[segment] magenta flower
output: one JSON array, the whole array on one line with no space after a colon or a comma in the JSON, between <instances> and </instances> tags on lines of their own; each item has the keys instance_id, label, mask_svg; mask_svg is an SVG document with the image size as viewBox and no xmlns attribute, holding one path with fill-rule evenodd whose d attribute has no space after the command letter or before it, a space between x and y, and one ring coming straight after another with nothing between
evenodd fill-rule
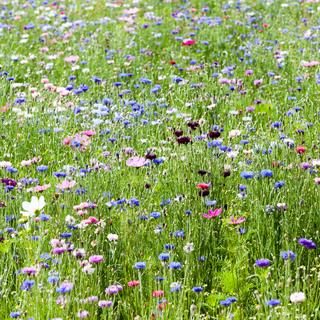
<instances>
[{"instance_id":1,"label":"magenta flower","mask_svg":"<svg viewBox=\"0 0 320 320\"><path fill-rule=\"evenodd\" d=\"M84 135L85 135L89 137L90 137L96 134L96 132L92 130L87 130L80 133Z\"/></svg>"},{"instance_id":2,"label":"magenta flower","mask_svg":"<svg viewBox=\"0 0 320 320\"><path fill-rule=\"evenodd\" d=\"M203 217L207 219L211 219L211 218L219 216L222 212L222 208L220 208L213 210L209 210L207 214L203 214Z\"/></svg>"},{"instance_id":3,"label":"magenta flower","mask_svg":"<svg viewBox=\"0 0 320 320\"><path fill-rule=\"evenodd\" d=\"M184 41L183 39L182 46L190 46L195 44L197 42L193 39L185 39Z\"/></svg>"},{"instance_id":4,"label":"magenta flower","mask_svg":"<svg viewBox=\"0 0 320 320\"><path fill-rule=\"evenodd\" d=\"M135 167L137 168L142 167L147 163L147 159L146 159L143 157L132 157L130 158L126 161L126 165L130 167Z\"/></svg>"}]
</instances>

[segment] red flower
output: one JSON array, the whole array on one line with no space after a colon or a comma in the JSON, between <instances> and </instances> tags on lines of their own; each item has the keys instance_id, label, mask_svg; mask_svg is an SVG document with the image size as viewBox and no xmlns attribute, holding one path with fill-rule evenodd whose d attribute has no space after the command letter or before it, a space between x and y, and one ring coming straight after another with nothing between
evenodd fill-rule
<instances>
[{"instance_id":1,"label":"red flower","mask_svg":"<svg viewBox=\"0 0 320 320\"><path fill-rule=\"evenodd\" d=\"M299 154L301 154L305 153L307 149L303 146L297 146L296 148L296 152Z\"/></svg>"},{"instance_id":2,"label":"red flower","mask_svg":"<svg viewBox=\"0 0 320 320\"><path fill-rule=\"evenodd\" d=\"M169 63L171 65L175 65L177 63L173 60L170 60Z\"/></svg>"},{"instance_id":3,"label":"red flower","mask_svg":"<svg viewBox=\"0 0 320 320\"><path fill-rule=\"evenodd\" d=\"M204 190L205 190L209 189L210 185L210 183L199 183L199 185L198 183L196 187L199 189Z\"/></svg>"}]
</instances>

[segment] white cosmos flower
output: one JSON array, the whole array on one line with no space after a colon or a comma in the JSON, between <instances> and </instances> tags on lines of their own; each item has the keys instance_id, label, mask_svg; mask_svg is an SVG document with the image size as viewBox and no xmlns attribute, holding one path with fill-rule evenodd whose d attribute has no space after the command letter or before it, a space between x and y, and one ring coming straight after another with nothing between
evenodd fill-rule
<instances>
[{"instance_id":1,"label":"white cosmos flower","mask_svg":"<svg viewBox=\"0 0 320 320\"><path fill-rule=\"evenodd\" d=\"M43 196L42 196L39 198L35 196L32 196L31 201L31 202L24 201L22 204L23 211L19 212L24 216L27 217L31 217L35 215L36 213L40 213L46 204Z\"/></svg>"}]
</instances>

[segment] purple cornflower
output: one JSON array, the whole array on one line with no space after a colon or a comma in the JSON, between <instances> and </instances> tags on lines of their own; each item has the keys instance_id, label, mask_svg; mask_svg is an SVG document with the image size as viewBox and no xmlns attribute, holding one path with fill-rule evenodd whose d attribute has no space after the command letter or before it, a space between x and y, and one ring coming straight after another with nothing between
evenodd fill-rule
<instances>
[{"instance_id":1,"label":"purple cornflower","mask_svg":"<svg viewBox=\"0 0 320 320\"><path fill-rule=\"evenodd\" d=\"M263 258L261 259L256 260L255 265L256 266L262 268L263 268L267 267L271 265L271 261L268 259Z\"/></svg>"},{"instance_id":2,"label":"purple cornflower","mask_svg":"<svg viewBox=\"0 0 320 320\"><path fill-rule=\"evenodd\" d=\"M316 249L317 247L315 243L311 240L304 238L300 238L298 241L298 243L308 249Z\"/></svg>"}]
</instances>

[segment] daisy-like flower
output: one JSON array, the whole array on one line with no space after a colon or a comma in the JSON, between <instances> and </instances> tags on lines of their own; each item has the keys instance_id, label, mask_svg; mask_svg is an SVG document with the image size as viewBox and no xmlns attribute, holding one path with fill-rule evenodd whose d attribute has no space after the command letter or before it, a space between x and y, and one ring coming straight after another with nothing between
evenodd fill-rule
<instances>
[{"instance_id":1,"label":"daisy-like flower","mask_svg":"<svg viewBox=\"0 0 320 320\"><path fill-rule=\"evenodd\" d=\"M46 205L44 197L42 196L39 198L35 196L32 196L31 201L31 202L24 201L22 204L23 211L20 212L23 216L28 217L32 217L41 212L41 211L45 206Z\"/></svg>"}]
</instances>

